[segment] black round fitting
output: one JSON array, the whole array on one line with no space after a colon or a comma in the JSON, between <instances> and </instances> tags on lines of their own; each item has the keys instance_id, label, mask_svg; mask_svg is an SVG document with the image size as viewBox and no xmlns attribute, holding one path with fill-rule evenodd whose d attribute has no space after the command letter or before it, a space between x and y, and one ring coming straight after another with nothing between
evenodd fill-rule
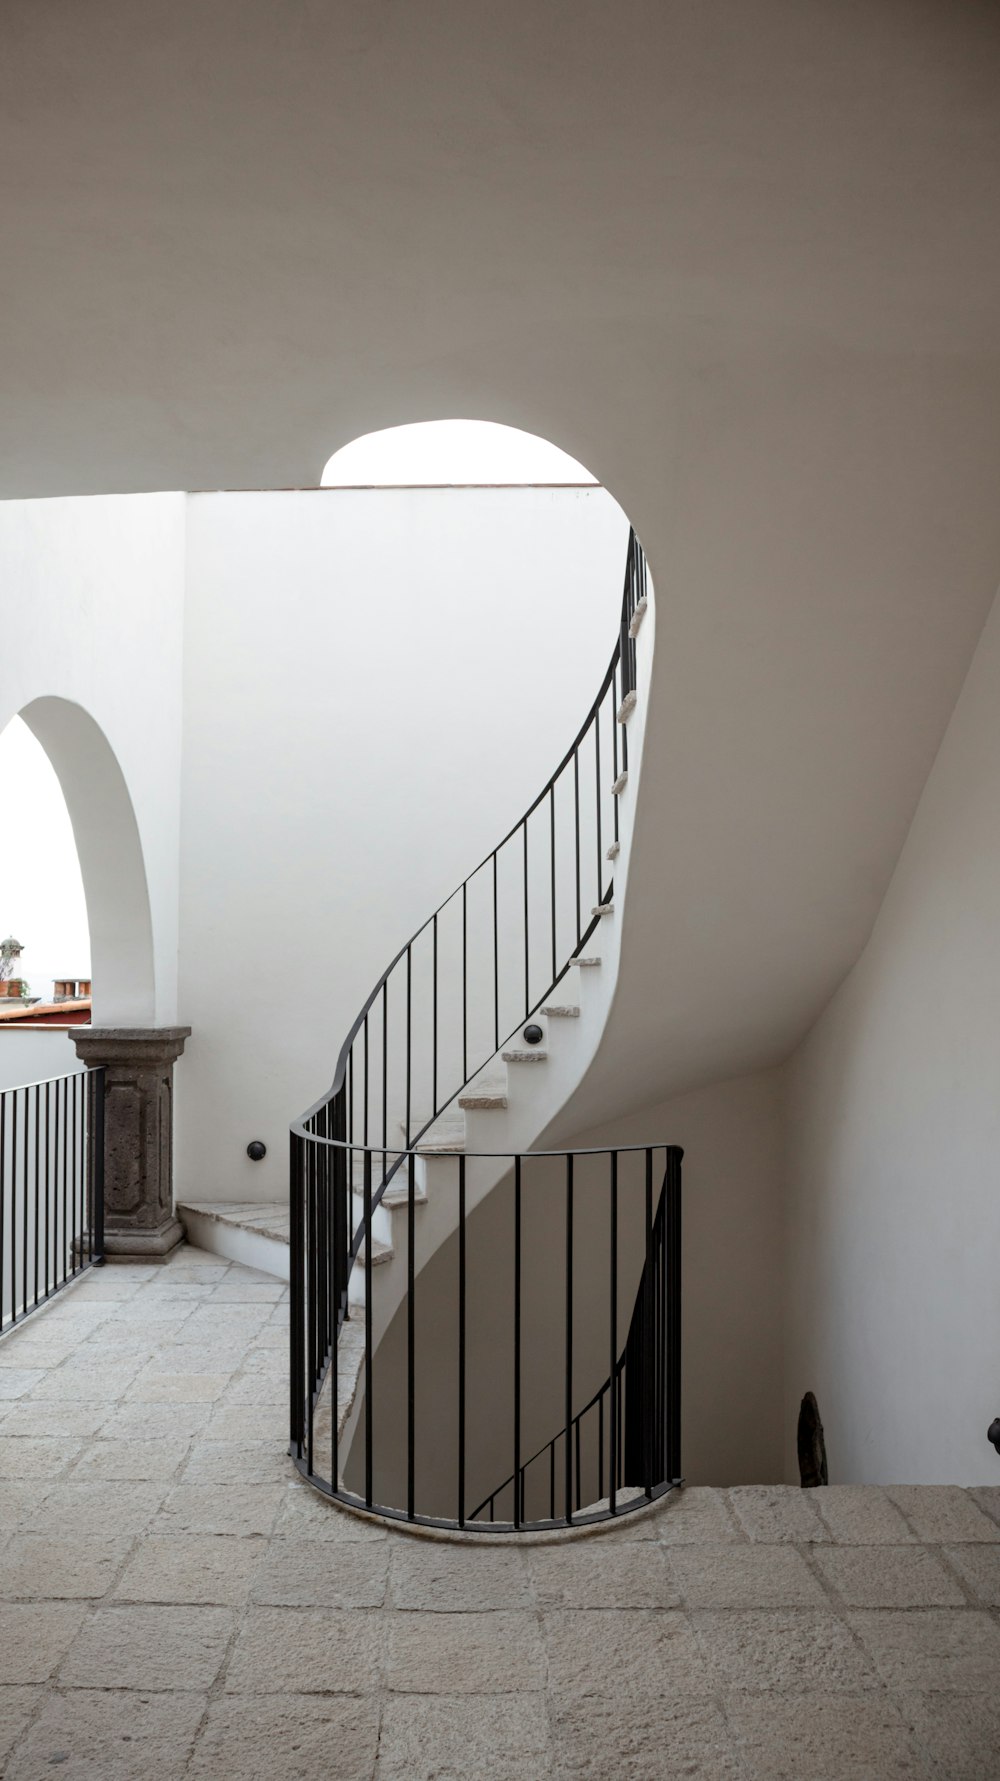
<instances>
[{"instance_id":1,"label":"black round fitting","mask_svg":"<svg viewBox=\"0 0 1000 1781\"><path fill-rule=\"evenodd\" d=\"M1000 1417L993 1420L987 1432L987 1437L1000 1455Z\"/></svg>"},{"instance_id":2,"label":"black round fitting","mask_svg":"<svg viewBox=\"0 0 1000 1781\"><path fill-rule=\"evenodd\" d=\"M266 1146L261 1140L254 1140L249 1143L247 1147L247 1156L252 1160L256 1162L262 1160L266 1155Z\"/></svg>"},{"instance_id":3,"label":"black round fitting","mask_svg":"<svg viewBox=\"0 0 1000 1781\"><path fill-rule=\"evenodd\" d=\"M540 1044L544 1037L544 1032L540 1025L532 1023L527 1026L523 1031L523 1038L527 1044L532 1046Z\"/></svg>"}]
</instances>

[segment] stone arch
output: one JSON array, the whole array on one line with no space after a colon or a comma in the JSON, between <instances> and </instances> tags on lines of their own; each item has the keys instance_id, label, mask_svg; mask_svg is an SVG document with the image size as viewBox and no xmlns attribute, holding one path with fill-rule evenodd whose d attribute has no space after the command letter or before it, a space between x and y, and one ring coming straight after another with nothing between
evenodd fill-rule
<instances>
[{"instance_id":1,"label":"stone arch","mask_svg":"<svg viewBox=\"0 0 1000 1781\"><path fill-rule=\"evenodd\" d=\"M102 729L82 706L60 697L41 697L24 706L19 714L45 751L59 779L71 821L82 874L91 942L95 1026L151 1027L155 1020L155 980L152 923L145 865L133 803L121 767Z\"/></svg>"}]
</instances>

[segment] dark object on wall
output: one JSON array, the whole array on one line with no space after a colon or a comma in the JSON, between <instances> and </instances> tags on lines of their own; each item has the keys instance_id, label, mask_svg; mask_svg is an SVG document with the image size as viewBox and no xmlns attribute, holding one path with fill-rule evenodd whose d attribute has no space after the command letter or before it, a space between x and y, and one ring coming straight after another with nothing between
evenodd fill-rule
<instances>
[{"instance_id":1,"label":"dark object on wall","mask_svg":"<svg viewBox=\"0 0 1000 1781\"><path fill-rule=\"evenodd\" d=\"M812 1392L807 1392L801 1401L797 1432L797 1448L801 1487L810 1488L828 1485L828 1468L823 1427L820 1417L816 1398Z\"/></svg>"},{"instance_id":2,"label":"dark object on wall","mask_svg":"<svg viewBox=\"0 0 1000 1781\"><path fill-rule=\"evenodd\" d=\"M987 1437L1000 1455L1000 1417L993 1420L987 1432Z\"/></svg>"},{"instance_id":3,"label":"dark object on wall","mask_svg":"<svg viewBox=\"0 0 1000 1781\"><path fill-rule=\"evenodd\" d=\"M254 1161L260 1161L266 1156L266 1146L262 1141L254 1140L249 1143L247 1147L247 1154L250 1159Z\"/></svg>"},{"instance_id":4,"label":"dark object on wall","mask_svg":"<svg viewBox=\"0 0 1000 1781\"><path fill-rule=\"evenodd\" d=\"M544 1037L543 1029L538 1025L533 1023L525 1027L523 1034L524 1039L527 1044L532 1046L541 1043Z\"/></svg>"}]
</instances>

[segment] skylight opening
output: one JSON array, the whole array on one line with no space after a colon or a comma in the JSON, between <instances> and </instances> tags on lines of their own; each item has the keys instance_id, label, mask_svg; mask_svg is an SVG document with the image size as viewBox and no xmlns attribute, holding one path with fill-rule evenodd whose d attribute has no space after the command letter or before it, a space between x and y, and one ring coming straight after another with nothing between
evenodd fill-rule
<instances>
[{"instance_id":1,"label":"skylight opening","mask_svg":"<svg viewBox=\"0 0 1000 1781\"><path fill-rule=\"evenodd\" d=\"M343 447L330 458L322 475L322 486L471 486L578 485L599 486L589 471L563 450L537 435L496 423L463 418L408 424L363 435Z\"/></svg>"}]
</instances>

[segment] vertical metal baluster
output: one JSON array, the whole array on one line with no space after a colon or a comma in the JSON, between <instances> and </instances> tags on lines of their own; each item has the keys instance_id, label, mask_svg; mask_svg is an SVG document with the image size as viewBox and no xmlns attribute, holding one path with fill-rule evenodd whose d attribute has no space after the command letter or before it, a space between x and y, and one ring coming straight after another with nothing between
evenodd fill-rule
<instances>
[{"instance_id":1,"label":"vertical metal baluster","mask_svg":"<svg viewBox=\"0 0 1000 1781\"><path fill-rule=\"evenodd\" d=\"M3 1303L4 1266L6 1247L6 1219L7 1213L6 1168L7 1095L0 1091L0 1330L4 1328Z\"/></svg>"},{"instance_id":2,"label":"vertical metal baluster","mask_svg":"<svg viewBox=\"0 0 1000 1781\"><path fill-rule=\"evenodd\" d=\"M315 1178L316 1169L315 1142L310 1140L307 1145L306 1182L307 1193L306 1222L308 1253L307 1300L309 1368L306 1393L306 1459L308 1475L314 1474L314 1427L315 1389L317 1372L316 1277L317 1244Z\"/></svg>"},{"instance_id":3,"label":"vertical metal baluster","mask_svg":"<svg viewBox=\"0 0 1000 1781\"><path fill-rule=\"evenodd\" d=\"M514 1524L518 1529L521 1525L522 1517L521 1460L521 1262L522 1208L522 1160L519 1154L515 1159L514 1200L514 1467Z\"/></svg>"},{"instance_id":4,"label":"vertical metal baluster","mask_svg":"<svg viewBox=\"0 0 1000 1781\"><path fill-rule=\"evenodd\" d=\"M604 1397L603 1389L598 1400L598 1487L596 1495L598 1501L604 1498Z\"/></svg>"},{"instance_id":5,"label":"vertical metal baluster","mask_svg":"<svg viewBox=\"0 0 1000 1781\"><path fill-rule=\"evenodd\" d=\"M40 1117L41 1095L40 1089L37 1085L33 1090L34 1108L34 1216L33 1243L34 1305L37 1306L39 1297L39 1245L40 1223Z\"/></svg>"},{"instance_id":6,"label":"vertical metal baluster","mask_svg":"<svg viewBox=\"0 0 1000 1781\"><path fill-rule=\"evenodd\" d=\"M16 1218L18 1197L17 1184L18 1095L18 1091L14 1090L11 1095L12 1129L11 1180L11 1322L16 1321L17 1307L16 1274L17 1244Z\"/></svg>"},{"instance_id":7,"label":"vertical metal baluster","mask_svg":"<svg viewBox=\"0 0 1000 1781\"><path fill-rule=\"evenodd\" d=\"M435 911L432 922L433 954L432 1021L432 1086L431 1109L432 1117L436 1117L438 1110L438 1095L437 1090L438 1074L438 915Z\"/></svg>"},{"instance_id":8,"label":"vertical metal baluster","mask_svg":"<svg viewBox=\"0 0 1000 1781\"><path fill-rule=\"evenodd\" d=\"M609 1494L611 1515L616 1514L617 1470L616 1434L618 1401L617 1350L617 1257L618 1223L617 1209L618 1193L618 1154L614 1150L610 1154L610 1271L609 1287L610 1363L609 1441L611 1473Z\"/></svg>"},{"instance_id":9,"label":"vertical metal baluster","mask_svg":"<svg viewBox=\"0 0 1000 1781\"><path fill-rule=\"evenodd\" d=\"M581 1430L580 1417L574 1419L575 1441L575 1466L576 1470L575 1493L575 1509L579 1512L582 1500L581 1495L581 1479L582 1475L581 1458Z\"/></svg>"},{"instance_id":10,"label":"vertical metal baluster","mask_svg":"<svg viewBox=\"0 0 1000 1781\"><path fill-rule=\"evenodd\" d=\"M289 1320L290 1342L290 1385L289 1422L290 1444L293 1457L300 1457L302 1445L302 1389L301 1366L303 1341L302 1334L302 1257L301 1182L303 1139L293 1130L289 1136L290 1226L290 1289ZM334 1440L336 1440L336 1414L334 1420Z\"/></svg>"},{"instance_id":11,"label":"vertical metal baluster","mask_svg":"<svg viewBox=\"0 0 1000 1781\"><path fill-rule=\"evenodd\" d=\"M524 967L525 989L525 1017L530 1009L529 909L528 846L527 817L522 823L523 835L524 925Z\"/></svg>"},{"instance_id":12,"label":"vertical metal baluster","mask_svg":"<svg viewBox=\"0 0 1000 1781\"><path fill-rule=\"evenodd\" d=\"M341 1325L340 1257L341 1245L341 1201L342 1171L338 1163L339 1152L331 1142L324 1146L324 1165L329 1206L328 1235L326 1251L327 1273L327 1291L330 1308L332 1351L329 1370L331 1406L330 1486L335 1494L339 1488L339 1441L338 1437L339 1403L338 1374ZM328 1102L324 1110L325 1136L330 1140L336 1136L336 1121L332 1105ZM367 1070L366 1066L366 1103L367 1107ZM367 1045L365 1061L367 1067Z\"/></svg>"},{"instance_id":13,"label":"vertical metal baluster","mask_svg":"<svg viewBox=\"0 0 1000 1781\"><path fill-rule=\"evenodd\" d=\"M466 1461L466 1322L467 1311L466 1290L466 1157L461 1153L458 1158L459 1225L459 1356L458 1403L458 1519L460 1528L465 1526Z\"/></svg>"},{"instance_id":14,"label":"vertical metal baluster","mask_svg":"<svg viewBox=\"0 0 1000 1781\"><path fill-rule=\"evenodd\" d=\"M105 1104L106 1070L102 1064L94 1073L94 1122L93 1179L91 1185L91 1202L93 1222L91 1245L92 1262L102 1267L105 1263L104 1242L105 1200Z\"/></svg>"},{"instance_id":15,"label":"vertical metal baluster","mask_svg":"<svg viewBox=\"0 0 1000 1781\"><path fill-rule=\"evenodd\" d=\"M407 1513L410 1520L414 1519L415 1509L415 1248L415 1160L412 1152L408 1157L409 1178L407 1206Z\"/></svg>"},{"instance_id":16,"label":"vertical metal baluster","mask_svg":"<svg viewBox=\"0 0 1000 1781\"><path fill-rule=\"evenodd\" d=\"M406 1148L409 1149L411 1142L411 1073L412 1051L412 962L411 945L406 948L406 1068L405 1091L406 1118L405 1122L406 1138Z\"/></svg>"},{"instance_id":17,"label":"vertical metal baluster","mask_svg":"<svg viewBox=\"0 0 1000 1781\"><path fill-rule=\"evenodd\" d=\"M61 1175L62 1197L62 1242L60 1252L60 1278L63 1283L68 1276L68 1199L67 1194L68 1176L67 1082L64 1077L59 1084L61 1151L62 1162Z\"/></svg>"},{"instance_id":18,"label":"vertical metal baluster","mask_svg":"<svg viewBox=\"0 0 1000 1781\"><path fill-rule=\"evenodd\" d=\"M365 1307L364 1314L365 1336L365 1501L369 1508L373 1502L373 1440L372 1311L372 1186L371 1155L365 1150L363 1168L363 1184L365 1239Z\"/></svg>"},{"instance_id":19,"label":"vertical metal baluster","mask_svg":"<svg viewBox=\"0 0 1000 1781\"><path fill-rule=\"evenodd\" d=\"M555 1518L556 1483L555 1452L555 1440L549 1442L550 1470L550 1506L549 1519L554 1522Z\"/></svg>"},{"instance_id":20,"label":"vertical metal baluster","mask_svg":"<svg viewBox=\"0 0 1000 1781\"><path fill-rule=\"evenodd\" d=\"M382 1178L384 1182L387 1171L387 1099L388 1055L388 979L383 983L382 998L382 1153L383 1159Z\"/></svg>"},{"instance_id":21,"label":"vertical metal baluster","mask_svg":"<svg viewBox=\"0 0 1000 1781\"><path fill-rule=\"evenodd\" d=\"M565 1518L568 1525L572 1518L572 1495L573 1459L571 1442L573 1359L573 1271L574 1157L570 1153L566 1157L566 1287L565 1291L566 1311L565 1346L565 1476L564 1480Z\"/></svg>"},{"instance_id":22,"label":"vertical metal baluster","mask_svg":"<svg viewBox=\"0 0 1000 1781\"><path fill-rule=\"evenodd\" d=\"M601 771L600 730L600 705L594 715L596 807L596 849L597 869L595 902L600 902L601 898L603 865L602 830L602 794Z\"/></svg>"},{"instance_id":23,"label":"vertical metal baluster","mask_svg":"<svg viewBox=\"0 0 1000 1781\"><path fill-rule=\"evenodd\" d=\"M681 1231L681 1184L680 1167L682 1152L673 1145L668 1152L667 1173L668 1242L667 1251L668 1284L667 1288L669 1384L668 1475L671 1481L677 1481L681 1474Z\"/></svg>"},{"instance_id":24,"label":"vertical metal baluster","mask_svg":"<svg viewBox=\"0 0 1000 1781\"><path fill-rule=\"evenodd\" d=\"M579 945L582 935L581 857L580 803L579 750L577 747L573 756L575 829L575 882L576 904L576 944Z\"/></svg>"},{"instance_id":25,"label":"vertical metal baluster","mask_svg":"<svg viewBox=\"0 0 1000 1781\"><path fill-rule=\"evenodd\" d=\"M495 850L492 856L493 927L494 1002L495 1051L499 1049L500 1041L499 1036L500 1028L499 1005L499 951L498 928L498 867L497 854Z\"/></svg>"},{"instance_id":26,"label":"vertical metal baluster","mask_svg":"<svg viewBox=\"0 0 1000 1781\"><path fill-rule=\"evenodd\" d=\"M648 1499L652 1496L653 1476L653 1451L652 1440L655 1417L655 1403L653 1395L653 1332L652 1328L653 1280L652 1150L647 1148L645 1154L645 1218L646 1230L645 1261L643 1277L642 1443L643 1481Z\"/></svg>"},{"instance_id":27,"label":"vertical metal baluster","mask_svg":"<svg viewBox=\"0 0 1000 1781\"><path fill-rule=\"evenodd\" d=\"M363 1026L363 1080L364 1102L363 1131L363 1144L367 1148L369 1141L369 1075L370 1071L369 1054L369 1017L366 1011Z\"/></svg>"},{"instance_id":28,"label":"vertical metal baluster","mask_svg":"<svg viewBox=\"0 0 1000 1781\"><path fill-rule=\"evenodd\" d=\"M555 787L554 782L550 789L550 849L551 871L551 950L552 982L555 983L558 974L557 957L557 908L556 885L556 832L555 809Z\"/></svg>"},{"instance_id":29,"label":"vertical metal baluster","mask_svg":"<svg viewBox=\"0 0 1000 1781\"><path fill-rule=\"evenodd\" d=\"M463 1082L468 1081L468 992L467 969L468 940L467 903L467 880L462 883L462 1034Z\"/></svg>"},{"instance_id":30,"label":"vertical metal baluster","mask_svg":"<svg viewBox=\"0 0 1000 1781\"><path fill-rule=\"evenodd\" d=\"M43 1297L48 1298L51 1288L52 1275L51 1260L53 1238L51 1212L52 1208L51 1124L51 1083L46 1080L44 1103L45 1155L43 1177L44 1231L43 1260Z\"/></svg>"}]
</instances>

